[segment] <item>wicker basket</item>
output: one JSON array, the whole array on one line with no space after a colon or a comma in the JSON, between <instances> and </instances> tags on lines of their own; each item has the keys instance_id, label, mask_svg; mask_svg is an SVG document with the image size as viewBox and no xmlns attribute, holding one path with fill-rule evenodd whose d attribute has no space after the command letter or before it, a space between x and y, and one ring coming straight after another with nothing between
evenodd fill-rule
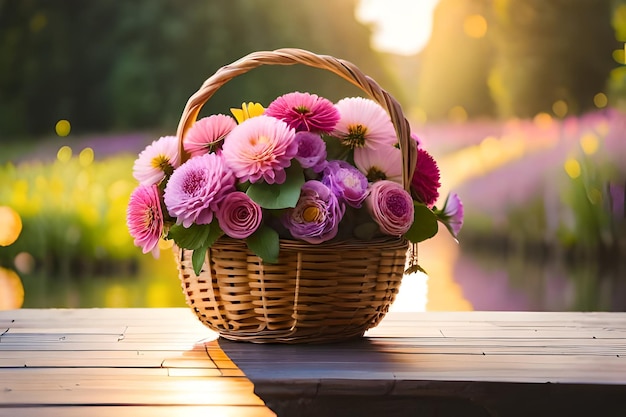
<instances>
[{"instance_id":1,"label":"wicker basket","mask_svg":"<svg viewBox=\"0 0 626 417\"><path fill-rule=\"evenodd\" d=\"M405 267L408 242L399 238L387 238L370 241L356 241L328 242L316 245L292 240L280 240L279 262L275 264L265 263L248 249L243 241L221 238L208 250L200 276L194 273L191 259L192 251L181 249L175 250L181 284L188 304L203 323L226 339L262 343L277 343L332 342L360 336L368 329L377 325L387 312L398 291ZM407 188L415 165L416 153L414 142L409 136L409 126L397 101L351 63L333 57L317 55L300 49L282 49L252 53L233 63L223 67L203 83L200 89L190 98L184 110L178 129L182 153L182 138L195 121L203 105L220 87L233 78L262 65L285 65L302 64L330 71L359 87L388 112L398 135L403 155L403 181Z\"/></svg>"}]
</instances>

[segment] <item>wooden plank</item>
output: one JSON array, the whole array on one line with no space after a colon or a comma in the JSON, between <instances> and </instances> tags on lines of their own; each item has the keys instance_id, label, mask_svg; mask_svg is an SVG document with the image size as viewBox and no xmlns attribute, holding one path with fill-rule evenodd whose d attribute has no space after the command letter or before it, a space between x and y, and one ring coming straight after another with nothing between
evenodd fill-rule
<instances>
[{"instance_id":1,"label":"wooden plank","mask_svg":"<svg viewBox=\"0 0 626 417\"><path fill-rule=\"evenodd\" d=\"M42 367L65 366L69 364L73 366L123 367L128 366L173 367L190 365L190 360L195 361L194 366L211 367L215 368L215 364L209 357L203 345L199 345L190 350L182 351L136 350L87 350L83 351L69 350L40 351L20 350L3 350L0 359L0 367L6 367L37 366Z\"/></svg>"},{"instance_id":2,"label":"wooden plank","mask_svg":"<svg viewBox=\"0 0 626 417\"><path fill-rule=\"evenodd\" d=\"M135 406L121 405L113 406L91 405L89 406L56 406L34 407L13 407L9 408L0 406L0 416L21 417L43 416L50 417L109 417L113 416L120 417L226 417L276 417L275 413L263 406L195 406L191 405L165 406L153 406L149 405Z\"/></svg>"},{"instance_id":3,"label":"wooden plank","mask_svg":"<svg viewBox=\"0 0 626 417\"><path fill-rule=\"evenodd\" d=\"M134 309L32 310L0 311L0 323L7 326L0 333L0 415L112 415L179 415L270 416L275 415L254 392L254 386L234 364L220 357L224 370L220 370L208 354L205 342L217 339L217 335L199 322L188 309ZM213 351L219 350L219 346L212 346Z\"/></svg>"},{"instance_id":4,"label":"wooden plank","mask_svg":"<svg viewBox=\"0 0 626 417\"><path fill-rule=\"evenodd\" d=\"M28 369L0 369L0 403L7 404L109 404L222 405L263 405L263 401L253 394L254 386L246 377L174 377L167 375L167 370L143 369L136 368L124 370L106 368L102 369L64 369L48 368ZM165 371L164 375L159 375L154 371Z\"/></svg>"}]
</instances>

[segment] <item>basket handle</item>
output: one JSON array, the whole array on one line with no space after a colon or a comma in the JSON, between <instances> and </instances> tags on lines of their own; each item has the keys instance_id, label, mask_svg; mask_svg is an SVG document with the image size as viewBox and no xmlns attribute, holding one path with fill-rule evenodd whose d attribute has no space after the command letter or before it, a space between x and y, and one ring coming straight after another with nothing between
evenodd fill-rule
<instances>
[{"instance_id":1,"label":"basket handle","mask_svg":"<svg viewBox=\"0 0 626 417\"><path fill-rule=\"evenodd\" d=\"M259 51L251 53L228 65L222 67L203 83L199 90L190 97L183 111L177 130L181 155L183 161L187 159L183 150L183 139L188 130L195 122L202 107L214 94L219 88L232 79L262 65L291 65L300 64L330 71L358 87L387 111L395 128L403 158L403 182L405 189L409 189L417 157L416 143L410 136L410 126L403 113L400 104L371 78L365 75L352 63L326 55L318 55L305 50L292 48L285 48L272 51Z\"/></svg>"}]
</instances>

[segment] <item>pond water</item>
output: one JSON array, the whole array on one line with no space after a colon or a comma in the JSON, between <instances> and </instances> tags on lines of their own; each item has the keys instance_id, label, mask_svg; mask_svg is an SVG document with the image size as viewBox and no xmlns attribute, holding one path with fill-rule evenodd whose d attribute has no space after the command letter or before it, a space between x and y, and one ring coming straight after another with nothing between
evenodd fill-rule
<instances>
[{"instance_id":1,"label":"pond water","mask_svg":"<svg viewBox=\"0 0 626 417\"><path fill-rule=\"evenodd\" d=\"M445 233L419 245L420 264L429 273L406 275L392 311L461 311L476 310L561 311L626 311L626 271L623 265L605 266L590 264L573 266L558 262L544 264L513 256L505 257L487 253L476 253L458 244ZM74 278L54 278L37 275L21 276L24 293L22 306L26 308L100 307L181 307L186 305L179 285L175 264L169 251L164 251L158 261L144 256L138 272L123 275ZM11 279L0 273L0 307L19 304L20 294L15 275Z\"/></svg>"}]
</instances>

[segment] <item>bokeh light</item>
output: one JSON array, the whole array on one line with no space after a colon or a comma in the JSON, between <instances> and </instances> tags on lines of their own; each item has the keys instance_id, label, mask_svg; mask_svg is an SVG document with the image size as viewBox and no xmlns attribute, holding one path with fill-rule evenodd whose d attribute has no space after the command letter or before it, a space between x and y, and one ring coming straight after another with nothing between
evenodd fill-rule
<instances>
[{"instance_id":1,"label":"bokeh light","mask_svg":"<svg viewBox=\"0 0 626 417\"><path fill-rule=\"evenodd\" d=\"M458 106L458 105L451 108L448 113L448 118L451 122L456 123L462 123L467 121L468 117L467 111L461 106Z\"/></svg>"},{"instance_id":2,"label":"bokeh light","mask_svg":"<svg viewBox=\"0 0 626 417\"><path fill-rule=\"evenodd\" d=\"M567 174L570 178L575 179L579 177L581 173L581 168L580 164L577 160L569 158L566 162L565 161L564 168Z\"/></svg>"},{"instance_id":3,"label":"bokeh light","mask_svg":"<svg viewBox=\"0 0 626 417\"><path fill-rule=\"evenodd\" d=\"M608 99L607 95L601 92L595 95L593 99L594 103L594 105L598 108L603 108L607 106L608 104Z\"/></svg>"},{"instance_id":4,"label":"bokeh light","mask_svg":"<svg viewBox=\"0 0 626 417\"><path fill-rule=\"evenodd\" d=\"M553 122L553 119L551 115L547 113L543 112L541 112L536 115L533 119L534 124L538 127L542 129L547 129L551 127Z\"/></svg>"},{"instance_id":5,"label":"bokeh light","mask_svg":"<svg viewBox=\"0 0 626 417\"><path fill-rule=\"evenodd\" d=\"M35 265L35 259L30 253L26 252L20 252L15 256L14 263L15 267L17 271L23 274L29 274L33 272Z\"/></svg>"},{"instance_id":6,"label":"bokeh light","mask_svg":"<svg viewBox=\"0 0 626 417\"><path fill-rule=\"evenodd\" d=\"M568 107L567 103L563 100L557 100L554 104L553 102L552 108L553 112L557 117L562 118L566 116L568 112Z\"/></svg>"},{"instance_id":7,"label":"bokeh light","mask_svg":"<svg viewBox=\"0 0 626 417\"><path fill-rule=\"evenodd\" d=\"M62 119L57 122L55 126L55 131L57 135L63 137L68 136L71 130L71 126L69 121L64 119Z\"/></svg>"},{"instance_id":8,"label":"bokeh light","mask_svg":"<svg viewBox=\"0 0 626 417\"><path fill-rule=\"evenodd\" d=\"M17 309L21 307L24 301L24 289L21 280L15 271L1 267L0 268L0 310L4 310Z\"/></svg>"},{"instance_id":9,"label":"bokeh light","mask_svg":"<svg viewBox=\"0 0 626 417\"><path fill-rule=\"evenodd\" d=\"M466 17L464 21L463 28L466 35L472 38L478 39L484 37L486 34L488 26L486 19L482 15L478 14L474 14Z\"/></svg>"},{"instance_id":10,"label":"bokeh light","mask_svg":"<svg viewBox=\"0 0 626 417\"><path fill-rule=\"evenodd\" d=\"M71 159L72 155L72 149L68 146L63 146L58 150L57 155L57 159L61 162L65 163L69 161Z\"/></svg>"},{"instance_id":11,"label":"bokeh light","mask_svg":"<svg viewBox=\"0 0 626 417\"><path fill-rule=\"evenodd\" d=\"M22 230L22 221L20 215L10 207L6 206L0 206L0 246L8 246L15 242L19 236Z\"/></svg>"},{"instance_id":12,"label":"bokeh light","mask_svg":"<svg viewBox=\"0 0 626 417\"><path fill-rule=\"evenodd\" d=\"M598 151L599 145L599 138L595 134L591 133L585 133L580 139L580 144L583 151L586 155L592 155Z\"/></svg>"},{"instance_id":13,"label":"bokeh light","mask_svg":"<svg viewBox=\"0 0 626 417\"><path fill-rule=\"evenodd\" d=\"M81 166L86 167L90 165L93 162L94 158L94 153L93 149L88 147L82 150L79 155L79 162Z\"/></svg>"}]
</instances>

